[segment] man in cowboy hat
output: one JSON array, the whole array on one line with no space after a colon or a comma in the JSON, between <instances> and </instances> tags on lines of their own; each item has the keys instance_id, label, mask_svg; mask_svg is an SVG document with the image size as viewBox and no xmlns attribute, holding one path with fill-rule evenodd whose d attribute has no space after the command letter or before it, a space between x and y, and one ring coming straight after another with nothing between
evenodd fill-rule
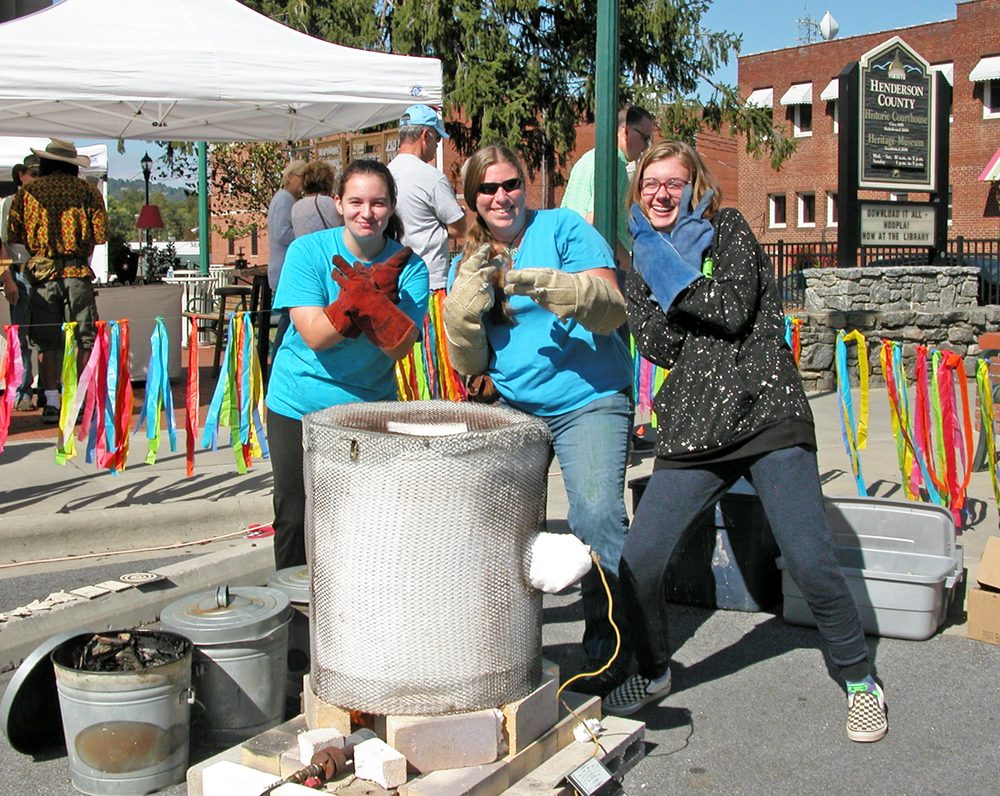
<instances>
[{"instance_id":1,"label":"man in cowboy hat","mask_svg":"<svg viewBox=\"0 0 1000 796\"><path fill-rule=\"evenodd\" d=\"M11 204L8 221L9 242L23 244L31 255L24 268L30 284L30 338L41 354L39 381L45 397L42 419L44 423L58 424L60 411L58 384L63 338L61 323L75 320L79 362L82 367L93 345L98 317L93 288L94 274L89 265L95 245L107 241L108 219L102 195L79 176L79 167L89 165L89 158L78 154L73 143L53 138L44 150L31 149L39 158L39 177L17 193Z\"/></svg>"}]
</instances>

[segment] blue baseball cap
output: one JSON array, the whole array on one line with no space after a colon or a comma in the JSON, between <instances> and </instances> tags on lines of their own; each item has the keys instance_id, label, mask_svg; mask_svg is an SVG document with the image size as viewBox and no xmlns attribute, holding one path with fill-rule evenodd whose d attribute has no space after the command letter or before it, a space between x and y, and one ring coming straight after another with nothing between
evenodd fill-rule
<instances>
[{"instance_id":1,"label":"blue baseball cap","mask_svg":"<svg viewBox=\"0 0 1000 796\"><path fill-rule=\"evenodd\" d=\"M444 140L450 137L446 131L441 118L437 112L428 106L423 104L417 104L408 107L400 119L399 123L400 127L411 126L427 126L433 128Z\"/></svg>"}]
</instances>

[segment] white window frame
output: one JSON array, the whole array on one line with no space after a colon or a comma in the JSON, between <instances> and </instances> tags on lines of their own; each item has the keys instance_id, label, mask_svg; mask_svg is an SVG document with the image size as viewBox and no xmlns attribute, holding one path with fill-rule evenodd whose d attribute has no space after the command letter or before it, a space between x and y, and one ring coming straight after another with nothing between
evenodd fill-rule
<instances>
[{"instance_id":1,"label":"white window frame","mask_svg":"<svg viewBox=\"0 0 1000 796\"><path fill-rule=\"evenodd\" d=\"M814 228L816 225L816 197L815 192L807 191L797 193L797 226L801 228ZM812 221L804 221L805 211L805 202L809 197L812 201Z\"/></svg>"},{"instance_id":2,"label":"white window frame","mask_svg":"<svg viewBox=\"0 0 1000 796\"><path fill-rule=\"evenodd\" d=\"M777 194L768 194L769 228L775 228L779 229L787 227L787 197L784 193ZM775 217L776 202L779 198L784 204L784 213L785 221L781 222L776 222Z\"/></svg>"},{"instance_id":3,"label":"white window frame","mask_svg":"<svg viewBox=\"0 0 1000 796\"><path fill-rule=\"evenodd\" d=\"M838 221L834 219L836 211L837 196L836 192L827 192L826 226L834 228L838 227Z\"/></svg>"},{"instance_id":4,"label":"white window frame","mask_svg":"<svg viewBox=\"0 0 1000 796\"><path fill-rule=\"evenodd\" d=\"M839 135L839 98L832 100L833 135Z\"/></svg>"},{"instance_id":5,"label":"white window frame","mask_svg":"<svg viewBox=\"0 0 1000 796\"><path fill-rule=\"evenodd\" d=\"M994 79L983 81L983 118L987 119L1000 118L1000 78L994 78ZM997 108L991 111L991 107Z\"/></svg>"},{"instance_id":6,"label":"white window frame","mask_svg":"<svg viewBox=\"0 0 1000 796\"><path fill-rule=\"evenodd\" d=\"M805 103L793 105L792 108L793 136L797 138L806 137L811 137L813 134L813 125L812 104L807 105ZM803 129L802 120L803 108L808 106L809 112L809 125L808 129Z\"/></svg>"},{"instance_id":7,"label":"white window frame","mask_svg":"<svg viewBox=\"0 0 1000 796\"><path fill-rule=\"evenodd\" d=\"M953 185L949 184L947 198L947 226L951 227L953 223Z\"/></svg>"}]
</instances>

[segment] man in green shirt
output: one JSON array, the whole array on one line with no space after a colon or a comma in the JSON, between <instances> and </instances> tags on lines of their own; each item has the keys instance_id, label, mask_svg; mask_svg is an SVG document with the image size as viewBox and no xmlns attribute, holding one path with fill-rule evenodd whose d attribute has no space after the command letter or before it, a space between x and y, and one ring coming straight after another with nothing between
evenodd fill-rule
<instances>
[{"instance_id":1,"label":"man in green shirt","mask_svg":"<svg viewBox=\"0 0 1000 796\"><path fill-rule=\"evenodd\" d=\"M650 113L641 107L633 105L625 108L619 113L617 135L618 161L618 199L623 203L627 192L629 179L627 168L628 163L636 160L651 142L654 131L654 122ZM571 209L581 214L592 225L594 218L594 190L595 150L591 149L582 155L573 166L560 207ZM618 215L616 258L620 266L628 268L631 249L631 238L627 229L627 214L622 206Z\"/></svg>"}]
</instances>

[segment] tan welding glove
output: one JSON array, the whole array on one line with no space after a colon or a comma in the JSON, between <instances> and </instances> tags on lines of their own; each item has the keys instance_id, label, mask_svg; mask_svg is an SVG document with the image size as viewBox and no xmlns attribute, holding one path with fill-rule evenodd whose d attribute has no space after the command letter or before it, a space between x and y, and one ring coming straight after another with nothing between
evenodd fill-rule
<instances>
[{"instance_id":1,"label":"tan welding glove","mask_svg":"<svg viewBox=\"0 0 1000 796\"><path fill-rule=\"evenodd\" d=\"M443 302L442 318L448 345L448 353L454 368L463 375L479 375L487 369L489 358L488 344L483 324L483 315L493 307L495 300L493 281L504 263L500 257L491 257L492 250L490 244L485 244L471 256L460 264L454 281Z\"/></svg>"},{"instance_id":2,"label":"tan welding glove","mask_svg":"<svg viewBox=\"0 0 1000 796\"><path fill-rule=\"evenodd\" d=\"M520 295L527 296L562 320L572 317L590 331L599 334L609 334L625 322L625 301L620 291L604 280L585 273L571 273L545 268L530 268L508 272L505 277L505 291L507 295Z\"/></svg>"}]
</instances>

